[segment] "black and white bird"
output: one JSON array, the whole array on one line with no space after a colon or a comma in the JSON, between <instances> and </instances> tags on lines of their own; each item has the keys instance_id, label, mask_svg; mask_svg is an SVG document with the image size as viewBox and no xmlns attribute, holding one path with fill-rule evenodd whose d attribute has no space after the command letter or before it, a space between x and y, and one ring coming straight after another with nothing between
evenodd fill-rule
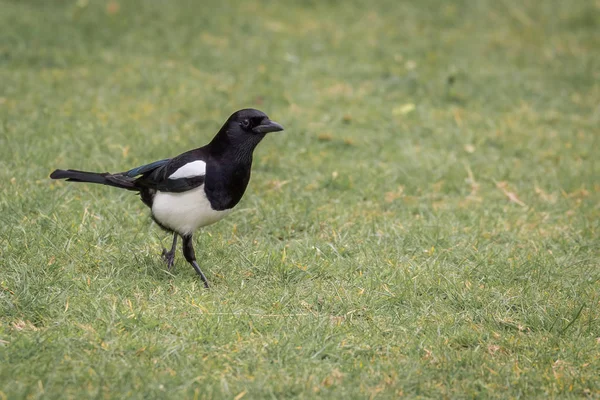
<instances>
[{"instance_id":1,"label":"black and white bird","mask_svg":"<svg viewBox=\"0 0 600 400\"><path fill-rule=\"evenodd\" d=\"M207 288L209 283L197 263L192 241L192 235L197 229L217 222L229 213L238 203L242 197L249 182L254 149L267 133L281 131L285 129L279 124L270 120L265 113L254 109L243 109L232 114L209 144L182 154L173 158L161 160L120 173L98 173L73 170L56 170L49 176L53 179L67 179L67 181L96 183L139 192L142 202L150 208L153 220L167 231L173 233L173 242L170 250L163 249L163 256L170 270L174 262L178 235L183 239L183 255L200 276Z\"/></svg>"}]
</instances>

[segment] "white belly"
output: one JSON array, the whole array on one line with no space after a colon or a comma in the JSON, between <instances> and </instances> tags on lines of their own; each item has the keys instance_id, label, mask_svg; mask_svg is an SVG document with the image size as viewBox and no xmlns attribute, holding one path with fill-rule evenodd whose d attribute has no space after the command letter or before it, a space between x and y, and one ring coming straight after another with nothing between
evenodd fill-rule
<instances>
[{"instance_id":1,"label":"white belly","mask_svg":"<svg viewBox=\"0 0 600 400\"><path fill-rule=\"evenodd\" d=\"M164 226L180 234L191 234L199 228L214 223L218 221L228 214L231 210L217 211L212 209L204 190L204 185L184 193L157 192L154 198L152 208L152 212L155 218Z\"/></svg>"}]
</instances>

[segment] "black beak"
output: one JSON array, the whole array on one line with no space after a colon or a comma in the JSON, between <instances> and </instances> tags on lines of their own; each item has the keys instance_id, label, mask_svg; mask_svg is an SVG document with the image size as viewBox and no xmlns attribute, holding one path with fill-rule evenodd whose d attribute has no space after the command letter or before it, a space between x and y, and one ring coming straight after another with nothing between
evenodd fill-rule
<instances>
[{"instance_id":1,"label":"black beak","mask_svg":"<svg viewBox=\"0 0 600 400\"><path fill-rule=\"evenodd\" d=\"M276 122L272 121L267 118L266 118L261 121L261 124L253 128L252 131L255 133L266 133L273 132L282 131L284 130L283 126Z\"/></svg>"}]
</instances>

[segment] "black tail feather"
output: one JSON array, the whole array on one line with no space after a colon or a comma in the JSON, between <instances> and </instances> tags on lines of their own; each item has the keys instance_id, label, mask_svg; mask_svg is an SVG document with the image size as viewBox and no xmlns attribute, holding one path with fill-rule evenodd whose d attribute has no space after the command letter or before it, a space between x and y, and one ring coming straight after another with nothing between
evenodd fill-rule
<instances>
[{"instance_id":1,"label":"black tail feather","mask_svg":"<svg viewBox=\"0 0 600 400\"><path fill-rule=\"evenodd\" d=\"M93 183L106 185L129 190L139 190L135 185L134 180L125 176L119 174L101 173L97 173L68 169L70 170L62 170L58 169L51 173L50 178L55 179L67 179L67 181Z\"/></svg>"}]
</instances>

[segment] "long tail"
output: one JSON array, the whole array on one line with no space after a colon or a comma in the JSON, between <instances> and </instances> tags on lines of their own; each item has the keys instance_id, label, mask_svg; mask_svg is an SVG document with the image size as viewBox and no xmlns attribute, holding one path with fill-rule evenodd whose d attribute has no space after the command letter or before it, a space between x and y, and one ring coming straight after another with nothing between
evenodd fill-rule
<instances>
[{"instance_id":1,"label":"long tail","mask_svg":"<svg viewBox=\"0 0 600 400\"><path fill-rule=\"evenodd\" d=\"M67 181L93 183L106 185L129 190L141 190L135 186L134 179L120 174L98 173L75 170L62 170L58 169L51 173L50 178L55 179L67 179Z\"/></svg>"}]
</instances>

